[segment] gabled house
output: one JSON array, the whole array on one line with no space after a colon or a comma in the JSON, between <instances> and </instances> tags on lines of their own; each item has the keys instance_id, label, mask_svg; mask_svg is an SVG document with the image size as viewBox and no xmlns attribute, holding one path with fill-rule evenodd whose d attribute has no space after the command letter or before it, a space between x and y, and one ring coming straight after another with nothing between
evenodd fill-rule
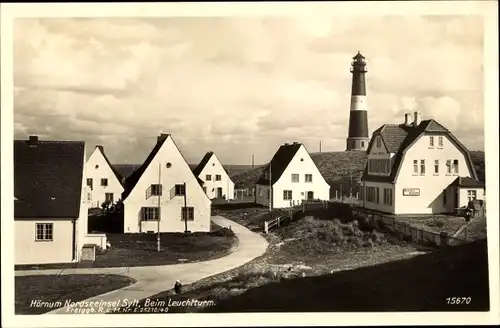
<instances>
[{"instance_id":1,"label":"gabled house","mask_svg":"<svg viewBox=\"0 0 500 328\"><path fill-rule=\"evenodd\" d=\"M98 208L106 201L111 203L115 203L120 199L124 189L122 185L122 178L112 165L105 154L103 146L97 145L87 161L86 166L87 176L86 180L87 190L86 194L88 207L91 208Z\"/></svg>"},{"instance_id":2,"label":"gabled house","mask_svg":"<svg viewBox=\"0 0 500 328\"><path fill-rule=\"evenodd\" d=\"M213 152L208 151L197 166L193 171L194 175L203 181L203 188L205 192L210 199L225 199L229 200L234 199L234 183L229 176L228 172L226 170Z\"/></svg>"},{"instance_id":3,"label":"gabled house","mask_svg":"<svg viewBox=\"0 0 500 328\"><path fill-rule=\"evenodd\" d=\"M125 189L122 195L124 207L124 233L137 233L158 232L158 225L160 232L182 232L186 231L197 232L210 232L211 210L211 201L204 192L202 181L196 178L174 141L170 134L161 134L157 139L157 143L143 164L128 177L125 182Z\"/></svg>"},{"instance_id":4,"label":"gabled house","mask_svg":"<svg viewBox=\"0 0 500 328\"><path fill-rule=\"evenodd\" d=\"M88 213L85 196L85 143L81 141L39 141L37 136L30 136L28 140L14 140L14 210L15 232L15 265L29 264L60 263L79 261L87 230L87 217Z\"/></svg>"},{"instance_id":5,"label":"gabled house","mask_svg":"<svg viewBox=\"0 0 500 328\"><path fill-rule=\"evenodd\" d=\"M292 144L286 143L280 147L273 157L270 163L264 170L256 184L255 203L265 206L269 206L270 202L273 208L284 208L300 204L304 201L309 200L329 200L330 187L313 161L303 144L296 142Z\"/></svg>"},{"instance_id":6,"label":"gabled house","mask_svg":"<svg viewBox=\"0 0 500 328\"><path fill-rule=\"evenodd\" d=\"M479 181L474 166L467 148L445 127L433 119L422 120L422 115L418 111L413 113L406 113L404 124L385 124L374 131L367 150L368 160L361 179L363 186L362 198L364 207L394 214L422 214L451 213L468 204L469 200L478 199L484 199L484 182Z\"/></svg>"}]
</instances>

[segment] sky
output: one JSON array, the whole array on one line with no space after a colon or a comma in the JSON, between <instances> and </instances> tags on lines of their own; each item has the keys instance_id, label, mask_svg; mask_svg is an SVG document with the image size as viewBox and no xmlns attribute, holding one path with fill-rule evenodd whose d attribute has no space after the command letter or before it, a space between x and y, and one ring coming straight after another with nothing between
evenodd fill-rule
<instances>
[{"instance_id":1,"label":"sky","mask_svg":"<svg viewBox=\"0 0 500 328\"><path fill-rule=\"evenodd\" d=\"M140 164L146 159L160 133L170 133L189 164L197 164L207 151L214 151L223 164L250 164L254 154L255 164L267 163L281 143L301 141L310 152L318 152L320 140L324 151L344 151L346 142L351 89L350 62L359 50L367 59L367 100L370 133L384 123L403 123L405 112L419 110L425 119L433 118L449 129L471 150L484 150L483 49L483 26L481 16L422 16L334 17L323 16L312 19L304 17L254 18L223 17L213 18L28 18L16 19L14 29L14 127L16 140L37 134L41 139L86 141L88 156L96 145L103 145L110 161L116 164Z\"/></svg>"}]
</instances>

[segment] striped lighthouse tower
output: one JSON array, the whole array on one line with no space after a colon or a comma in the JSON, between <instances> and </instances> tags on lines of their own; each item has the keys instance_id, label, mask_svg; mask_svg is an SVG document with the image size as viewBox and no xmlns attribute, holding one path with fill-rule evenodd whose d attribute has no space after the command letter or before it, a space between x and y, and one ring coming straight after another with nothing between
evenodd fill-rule
<instances>
[{"instance_id":1,"label":"striped lighthouse tower","mask_svg":"<svg viewBox=\"0 0 500 328\"><path fill-rule=\"evenodd\" d=\"M359 52L354 56L351 68L352 78L352 86L349 124L346 150L366 151L370 139L368 132L368 121L367 112L366 95L365 74L367 71L365 58Z\"/></svg>"}]
</instances>

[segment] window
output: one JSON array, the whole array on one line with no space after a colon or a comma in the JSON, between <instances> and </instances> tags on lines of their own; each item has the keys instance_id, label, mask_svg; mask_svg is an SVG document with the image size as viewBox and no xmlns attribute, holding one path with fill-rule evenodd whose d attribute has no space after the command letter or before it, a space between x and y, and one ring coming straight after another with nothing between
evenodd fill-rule
<instances>
[{"instance_id":1,"label":"window","mask_svg":"<svg viewBox=\"0 0 500 328\"><path fill-rule=\"evenodd\" d=\"M446 162L447 170L447 174L451 174L452 170L451 165L451 160L447 160Z\"/></svg>"},{"instance_id":2,"label":"window","mask_svg":"<svg viewBox=\"0 0 500 328\"><path fill-rule=\"evenodd\" d=\"M183 196L185 193L185 188L183 184L176 184L175 187L175 196Z\"/></svg>"},{"instance_id":3,"label":"window","mask_svg":"<svg viewBox=\"0 0 500 328\"><path fill-rule=\"evenodd\" d=\"M206 176L206 181L211 181L211 176L212 175L208 174Z\"/></svg>"},{"instance_id":4,"label":"window","mask_svg":"<svg viewBox=\"0 0 500 328\"><path fill-rule=\"evenodd\" d=\"M365 143L363 140L361 143L361 147L364 148L365 147Z\"/></svg>"},{"instance_id":5,"label":"window","mask_svg":"<svg viewBox=\"0 0 500 328\"><path fill-rule=\"evenodd\" d=\"M184 221L193 221L194 219L194 207L182 207L181 214L183 222Z\"/></svg>"},{"instance_id":6,"label":"window","mask_svg":"<svg viewBox=\"0 0 500 328\"><path fill-rule=\"evenodd\" d=\"M305 182L312 182L312 174L305 174Z\"/></svg>"},{"instance_id":7,"label":"window","mask_svg":"<svg viewBox=\"0 0 500 328\"><path fill-rule=\"evenodd\" d=\"M215 177L215 181L221 181L221 175L216 175Z\"/></svg>"},{"instance_id":8,"label":"window","mask_svg":"<svg viewBox=\"0 0 500 328\"><path fill-rule=\"evenodd\" d=\"M414 174L418 174L418 160L414 160L413 163L413 168Z\"/></svg>"},{"instance_id":9,"label":"window","mask_svg":"<svg viewBox=\"0 0 500 328\"><path fill-rule=\"evenodd\" d=\"M36 226L36 241L52 241L53 239L53 224L51 223L37 223Z\"/></svg>"},{"instance_id":10,"label":"window","mask_svg":"<svg viewBox=\"0 0 500 328\"><path fill-rule=\"evenodd\" d=\"M294 182L299 182L299 174L292 174L291 177L291 181Z\"/></svg>"},{"instance_id":11,"label":"window","mask_svg":"<svg viewBox=\"0 0 500 328\"><path fill-rule=\"evenodd\" d=\"M87 194L87 201L92 201L92 194L93 193L89 192Z\"/></svg>"},{"instance_id":12,"label":"window","mask_svg":"<svg viewBox=\"0 0 500 328\"><path fill-rule=\"evenodd\" d=\"M472 201L477 199L477 191L475 190L468 190L467 193L468 201Z\"/></svg>"},{"instance_id":13,"label":"window","mask_svg":"<svg viewBox=\"0 0 500 328\"><path fill-rule=\"evenodd\" d=\"M149 221L159 220L160 218L160 207L143 207L141 208L142 220Z\"/></svg>"},{"instance_id":14,"label":"window","mask_svg":"<svg viewBox=\"0 0 500 328\"><path fill-rule=\"evenodd\" d=\"M459 162L458 160L454 160L453 163L453 172L454 174L458 174L459 172Z\"/></svg>"},{"instance_id":15,"label":"window","mask_svg":"<svg viewBox=\"0 0 500 328\"><path fill-rule=\"evenodd\" d=\"M366 187L365 196L367 201L370 202L377 202L378 204L378 188L376 187Z\"/></svg>"},{"instance_id":16,"label":"window","mask_svg":"<svg viewBox=\"0 0 500 328\"><path fill-rule=\"evenodd\" d=\"M439 160L435 160L434 167L434 174L437 175L439 174Z\"/></svg>"},{"instance_id":17,"label":"window","mask_svg":"<svg viewBox=\"0 0 500 328\"><path fill-rule=\"evenodd\" d=\"M88 187L93 188L93 179L91 178L87 178L87 186L90 186Z\"/></svg>"},{"instance_id":18,"label":"window","mask_svg":"<svg viewBox=\"0 0 500 328\"><path fill-rule=\"evenodd\" d=\"M99 165L95 165L95 168L98 169L99 167Z\"/></svg>"},{"instance_id":19,"label":"window","mask_svg":"<svg viewBox=\"0 0 500 328\"><path fill-rule=\"evenodd\" d=\"M383 201L385 205L392 205L392 189L386 188L384 188L384 190Z\"/></svg>"},{"instance_id":20,"label":"window","mask_svg":"<svg viewBox=\"0 0 500 328\"><path fill-rule=\"evenodd\" d=\"M108 179L106 178L102 178L101 181L101 186L108 186Z\"/></svg>"},{"instance_id":21,"label":"window","mask_svg":"<svg viewBox=\"0 0 500 328\"><path fill-rule=\"evenodd\" d=\"M114 194L112 193L105 193L105 200L106 202L110 202L113 203L114 201L114 196L113 198Z\"/></svg>"},{"instance_id":22,"label":"window","mask_svg":"<svg viewBox=\"0 0 500 328\"><path fill-rule=\"evenodd\" d=\"M443 190L443 206L446 206L447 202L447 194L446 190Z\"/></svg>"},{"instance_id":23,"label":"window","mask_svg":"<svg viewBox=\"0 0 500 328\"><path fill-rule=\"evenodd\" d=\"M440 136L438 138L438 147L442 148L443 146L443 138L444 137Z\"/></svg>"},{"instance_id":24,"label":"window","mask_svg":"<svg viewBox=\"0 0 500 328\"><path fill-rule=\"evenodd\" d=\"M429 138L429 147L434 147L434 138L435 137L431 136Z\"/></svg>"},{"instance_id":25,"label":"window","mask_svg":"<svg viewBox=\"0 0 500 328\"><path fill-rule=\"evenodd\" d=\"M381 138L379 137L378 136L376 142L377 148L380 148L381 146Z\"/></svg>"},{"instance_id":26,"label":"window","mask_svg":"<svg viewBox=\"0 0 500 328\"><path fill-rule=\"evenodd\" d=\"M425 160L421 160L420 163L420 175L425 175Z\"/></svg>"},{"instance_id":27,"label":"window","mask_svg":"<svg viewBox=\"0 0 500 328\"><path fill-rule=\"evenodd\" d=\"M161 196L162 194L162 185L160 184L152 184L151 187L151 196Z\"/></svg>"},{"instance_id":28,"label":"window","mask_svg":"<svg viewBox=\"0 0 500 328\"><path fill-rule=\"evenodd\" d=\"M290 190L284 190L283 193L283 200L292 200L292 191Z\"/></svg>"}]
</instances>

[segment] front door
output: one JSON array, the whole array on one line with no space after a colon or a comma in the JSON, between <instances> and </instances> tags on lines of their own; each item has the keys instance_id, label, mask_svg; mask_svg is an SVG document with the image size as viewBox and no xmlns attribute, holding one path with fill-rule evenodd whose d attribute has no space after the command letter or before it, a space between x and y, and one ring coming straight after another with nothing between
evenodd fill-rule
<instances>
[{"instance_id":1,"label":"front door","mask_svg":"<svg viewBox=\"0 0 500 328\"><path fill-rule=\"evenodd\" d=\"M221 187L218 187L217 190L217 198L222 198L223 194L223 191Z\"/></svg>"},{"instance_id":2,"label":"front door","mask_svg":"<svg viewBox=\"0 0 500 328\"><path fill-rule=\"evenodd\" d=\"M312 191L308 191L307 194L307 199L309 200L313 200L314 198L314 192Z\"/></svg>"},{"instance_id":3,"label":"front door","mask_svg":"<svg viewBox=\"0 0 500 328\"><path fill-rule=\"evenodd\" d=\"M459 206L460 208L459 195L459 190L457 187L455 190L455 205L454 205L457 210L458 210Z\"/></svg>"}]
</instances>

